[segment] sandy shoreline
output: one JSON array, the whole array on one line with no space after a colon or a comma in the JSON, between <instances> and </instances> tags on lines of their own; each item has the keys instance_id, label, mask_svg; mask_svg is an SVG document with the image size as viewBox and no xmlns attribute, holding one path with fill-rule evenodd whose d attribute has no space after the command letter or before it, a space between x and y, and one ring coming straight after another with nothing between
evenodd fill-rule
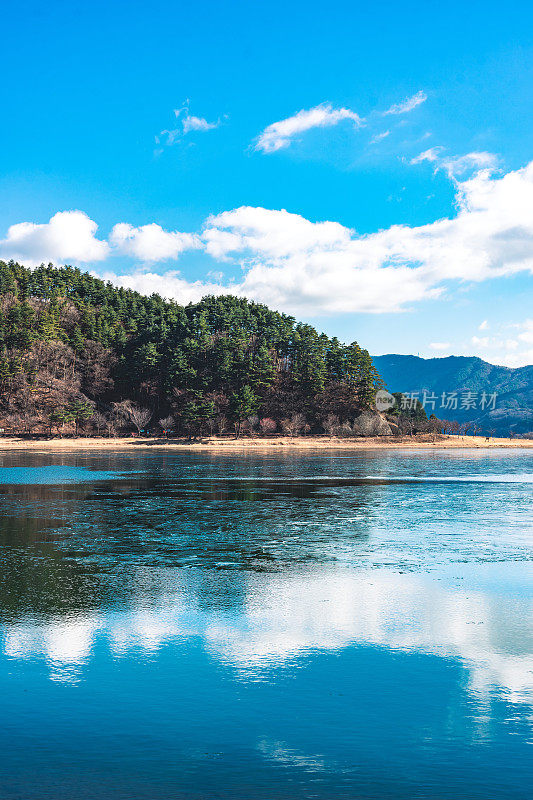
<instances>
[{"instance_id":1,"label":"sandy shoreline","mask_svg":"<svg viewBox=\"0 0 533 800\"><path fill-rule=\"evenodd\" d=\"M62 452L71 450L134 451L139 449L156 451L161 450L226 451L274 450L279 449L312 450L346 449L353 450L382 449L456 449L533 448L533 440L494 438L488 441L482 436L440 436L434 442L429 435L410 437L371 437L363 439L348 439L332 437L304 437L298 438L284 437L244 439L207 437L199 441L190 441L183 439L143 438L81 438L29 440L21 438L0 438L0 451L57 451Z\"/></svg>"}]
</instances>

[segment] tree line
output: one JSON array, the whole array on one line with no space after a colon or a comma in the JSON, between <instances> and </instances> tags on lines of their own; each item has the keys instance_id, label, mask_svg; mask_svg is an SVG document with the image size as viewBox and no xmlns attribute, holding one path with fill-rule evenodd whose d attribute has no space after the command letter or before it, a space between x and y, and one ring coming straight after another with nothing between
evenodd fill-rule
<instances>
[{"instance_id":1,"label":"tree line","mask_svg":"<svg viewBox=\"0 0 533 800\"><path fill-rule=\"evenodd\" d=\"M154 294L148 297L101 280L71 267L44 266L31 270L15 262L0 262L0 426L22 432L92 432L111 435L124 430L151 431L190 436L234 431L238 436L244 431L268 434L280 431L294 435L332 430L336 426L349 428L362 409L372 407L376 391L384 386L368 352L356 342L346 345L285 314L273 311L264 305L233 296L209 296L184 306Z\"/></svg>"}]
</instances>

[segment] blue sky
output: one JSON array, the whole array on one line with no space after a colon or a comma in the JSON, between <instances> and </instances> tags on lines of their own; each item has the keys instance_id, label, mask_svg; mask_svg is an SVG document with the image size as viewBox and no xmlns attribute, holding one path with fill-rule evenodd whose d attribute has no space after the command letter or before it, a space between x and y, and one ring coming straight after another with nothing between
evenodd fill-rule
<instances>
[{"instance_id":1,"label":"blue sky","mask_svg":"<svg viewBox=\"0 0 533 800\"><path fill-rule=\"evenodd\" d=\"M186 302L210 291L241 293L292 314L348 341L356 339L374 353L473 354L511 366L533 362L532 280L533 258L533 141L533 85L532 6L528 3L345 3L93 2L81 6L53 1L46 4L24 1L3 10L3 80L0 89L3 123L0 129L0 256L34 264L44 261L71 263L145 292L156 291Z\"/></svg>"}]
</instances>

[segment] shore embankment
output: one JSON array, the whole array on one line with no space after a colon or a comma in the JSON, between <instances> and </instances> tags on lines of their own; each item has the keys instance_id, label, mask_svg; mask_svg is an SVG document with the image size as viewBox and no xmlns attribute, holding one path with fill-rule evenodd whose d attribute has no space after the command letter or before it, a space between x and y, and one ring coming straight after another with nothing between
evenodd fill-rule
<instances>
[{"instance_id":1,"label":"shore embankment","mask_svg":"<svg viewBox=\"0 0 533 800\"><path fill-rule=\"evenodd\" d=\"M387 437L343 438L327 436L233 438L227 437L206 437L197 439L152 437L96 438L77 437L69 438L46 438L36 439L8 437L0 439L0 451L20 450L29 452L42 451L54 451L63 452L71 450L110 451L133 451L143 449L157 450L228 451L233 452L244 451L288 449L301 450L325 450L336 449L355 450L378 449L486 449L505 448L522 449L533 448L533 440L501 438L487 438L483 436L444 436L417 435L413 436Z\"/></svg>"}]
</instances>

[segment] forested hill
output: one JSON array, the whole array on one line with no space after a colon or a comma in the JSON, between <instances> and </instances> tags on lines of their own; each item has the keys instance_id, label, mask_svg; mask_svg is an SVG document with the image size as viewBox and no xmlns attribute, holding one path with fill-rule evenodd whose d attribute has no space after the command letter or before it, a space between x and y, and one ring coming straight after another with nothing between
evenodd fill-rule
<instances>
[{"instance_id":1,"label":"forested hill","mask_svg":"<svg viewBox=\"0 0 533 800\"><path fill-rule=\"evenodd\" d=\"M57 268L49 266L31 270L17 264L0 262L0 427L27 430L71 426L113 430L126 419L141 429L154 425L187 433L222 430L249 418L265 428L319 429L333 416L344 422L372 403L376 390L383 384L367 351L354 342L347 347L286 315L272 311L265 306L230 296L204 298L201 302L185 306L114 286L71 267Z\"/></svg>"},{"instance_id":2,"label":"forested hill","mask_svg":"<svg viewBox=\"0 0 533 800\"><path fill-rule=\"evenodd\" d=\"M417 393L422 400L424 391L435 394L438 398L434 412L438 417L447 417L462 421L474 421L486 431L491 430L506 436L512 431L516 433L525 433L533 431L533 366L511 368L490 364L477 357L463 357L455 356L425 359L409 355L390 354L372 358L391 391ZM446 394L445 403L453 391L458 395L457 409L441 407L442 394ZM481 408L481 398L484 391L487 396L495 395L494 407ZM461 408L464 392L471 392L472 407ZM430 414L432 409L425 408Z\"/></svg>"}]
</instances>

